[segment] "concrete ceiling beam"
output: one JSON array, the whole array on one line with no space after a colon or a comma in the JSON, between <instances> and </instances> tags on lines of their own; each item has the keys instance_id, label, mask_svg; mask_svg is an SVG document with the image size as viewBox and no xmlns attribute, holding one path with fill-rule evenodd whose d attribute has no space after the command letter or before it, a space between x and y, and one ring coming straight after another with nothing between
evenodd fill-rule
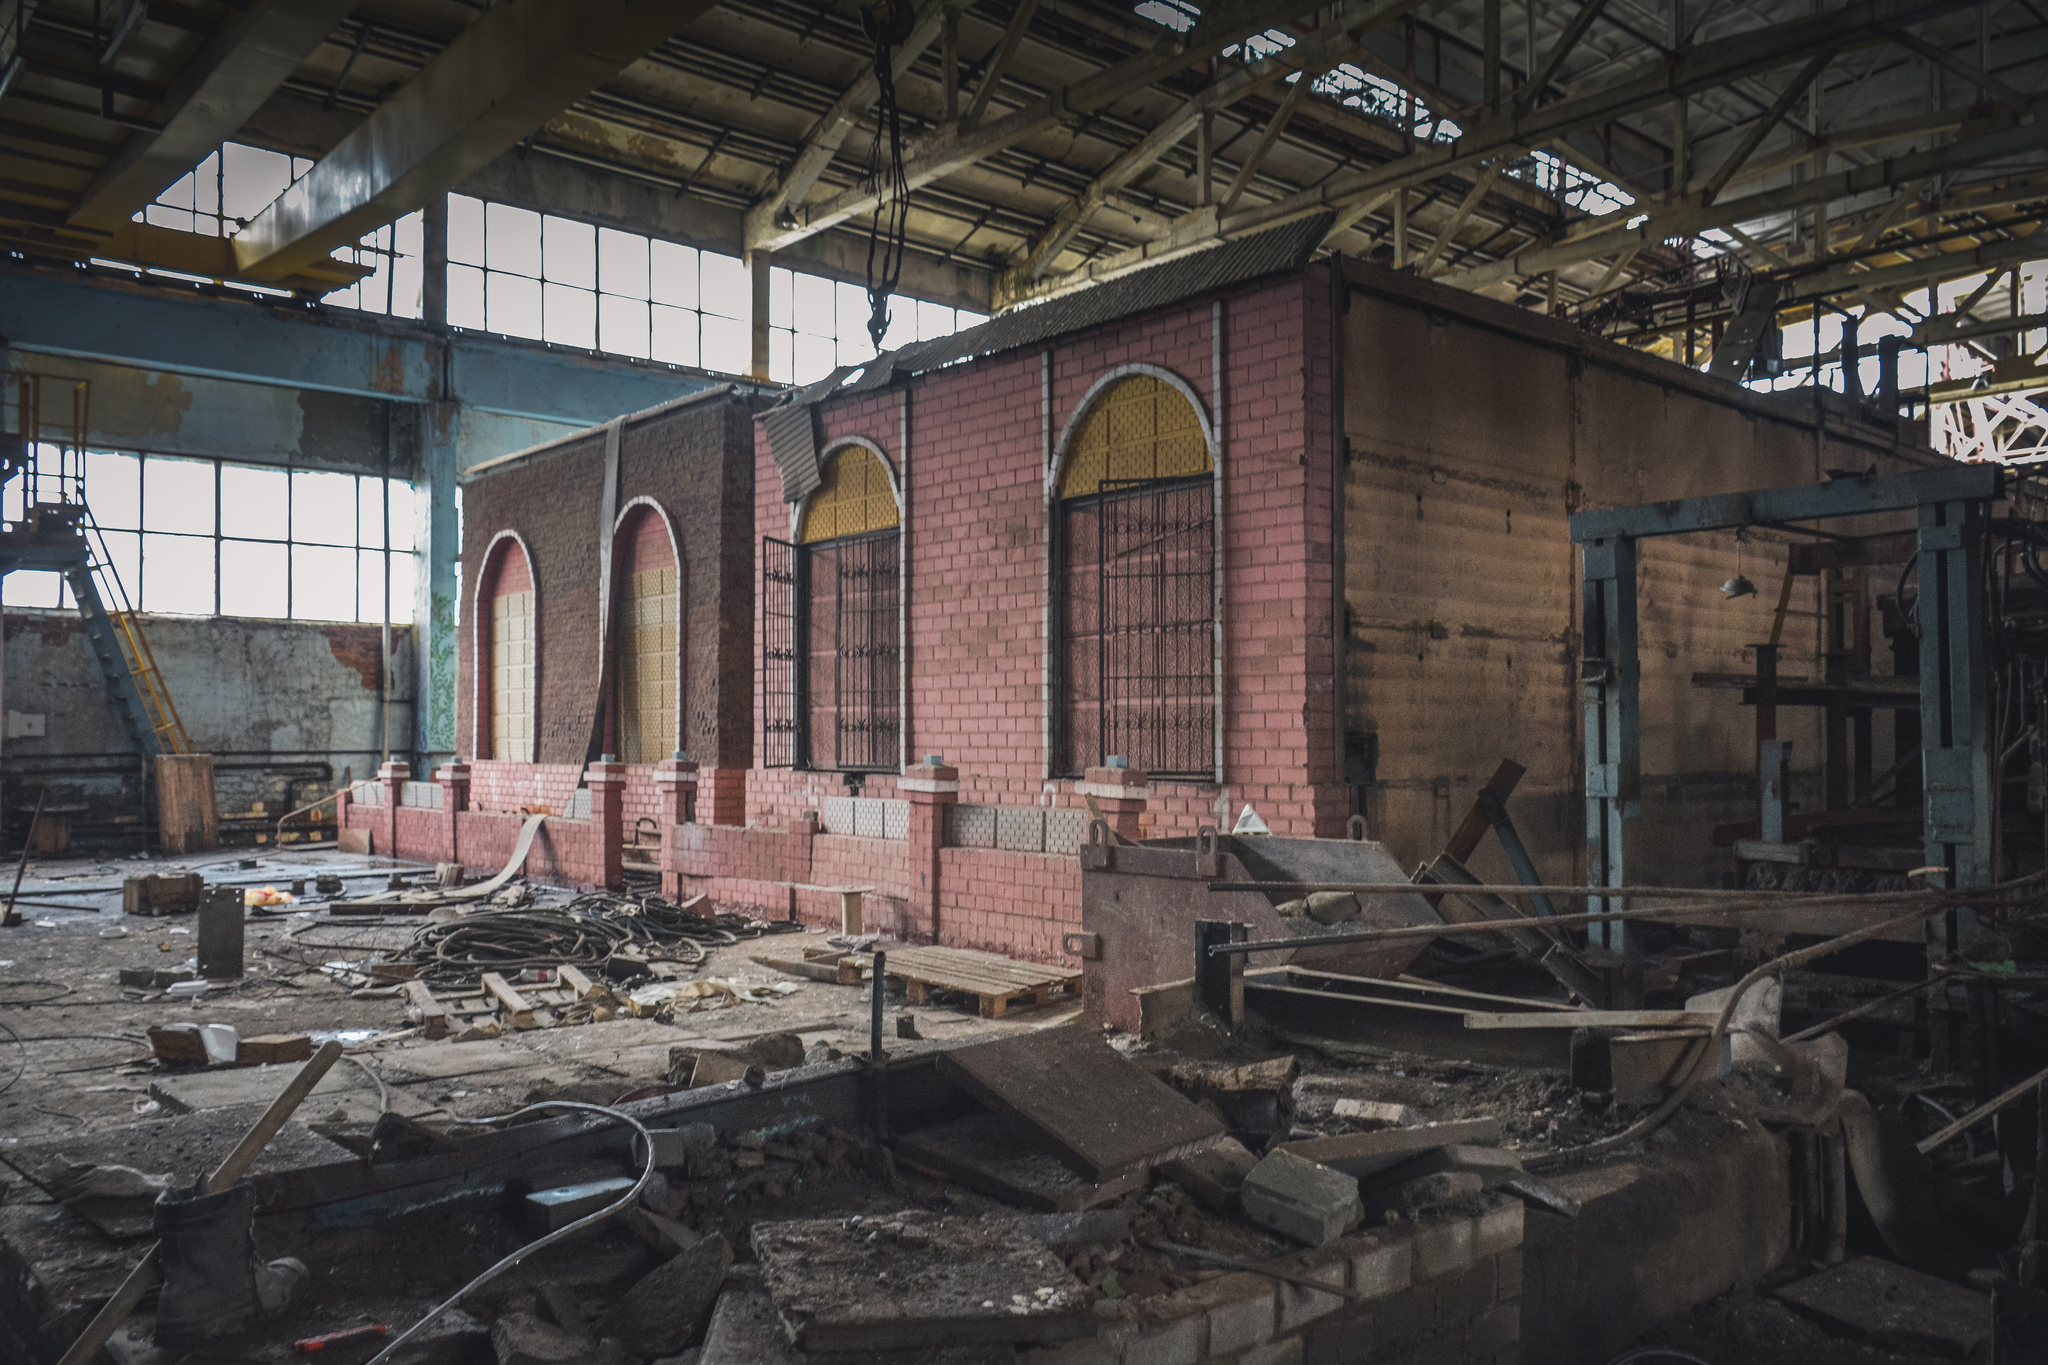
<instances>
[{"instance_id":1,"label":"concrete ceiling beam","mask_svg":"<svg viewBox=\"0 0 2048 1365\"><path fill-rule=\"evenodd\" d=\"M354 9L354 0L259 0L244 10L229 9L219 28L177 74L165 94L161 132L132 131L110 163L90 183L68 215L69 226L112 232L235 134L255 111L314 54L328 35Z\"/></svg>"},{"instance_id":2,"label":"concrete ceiling beam","mask_svg":"<svg viewBox=\"0 0 2048 1365\"><path fill-rule=\"evenodd\" d=\"M244 277L261 280L286 276L442 194L716 5L714 0L671 0L637 5L624 0L534 0L488 10L234 239Z\"/></svg>"}]
</instances>

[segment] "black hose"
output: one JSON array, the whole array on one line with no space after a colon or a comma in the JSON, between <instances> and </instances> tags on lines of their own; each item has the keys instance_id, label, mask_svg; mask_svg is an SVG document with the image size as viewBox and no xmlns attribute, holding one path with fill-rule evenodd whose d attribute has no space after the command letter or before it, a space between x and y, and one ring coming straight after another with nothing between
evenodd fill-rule
<instances>
[{"instance_id":1,"label":"black hose","mask_svg":"<svg viewBox=\"0 0 2048 1365\"><path fill-rule=\"evenodd\" d=\"M485 972L515 972L530 968L564 965L602 968L618 955L695 965L706 960L707 950L767 934L796 931L794 923L761 921L730 913L703 918L657 897L638 899L606 892L580 896L560 907L484 910L451 922L422 925L399 958L419 965L421 978L438 983L473 983Z\"/></svg>"}]
</instances>

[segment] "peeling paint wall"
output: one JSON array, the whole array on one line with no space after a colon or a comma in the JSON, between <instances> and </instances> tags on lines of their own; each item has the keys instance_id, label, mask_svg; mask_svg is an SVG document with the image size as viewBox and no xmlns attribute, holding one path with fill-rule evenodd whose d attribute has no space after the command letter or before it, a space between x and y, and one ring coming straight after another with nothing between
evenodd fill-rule
<instances>
[{"instance_id":1,"label":"peeling paint wall","mask_svg":"<svg viewBox=\"0 0 2048 1365\"><path fill-rule=\"evenodd\" d=\"M325 796L348 770L359 780L373 775L381 758L382 718L378 688L381 630L374 626L217 617L145 616L143 626L171 696L197 750L216 754L217 795L225 829L244 816L244 839L288 810ZM87 644L81 620L72 612L9 610L5 615L4 702L13 736L0 743L0 767L10 819L21 821L47 781L51 809L69 815L78 841L107 840L129 848L140 816L140 762L125 738ZM410 628L394 627L391 729L400 759L406 759L412 731L413 640ZM41 735L22 735L23 720L39 716Z\"/></svg>"}]
</instances>

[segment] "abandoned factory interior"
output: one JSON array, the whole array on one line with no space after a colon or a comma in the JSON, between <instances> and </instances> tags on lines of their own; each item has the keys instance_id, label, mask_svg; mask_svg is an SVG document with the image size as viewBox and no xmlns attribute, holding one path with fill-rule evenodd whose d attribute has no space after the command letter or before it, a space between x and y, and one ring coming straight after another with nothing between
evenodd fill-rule
<instances>
[{"instance_id":1,"label":"abandoned factory interior","mask_svg":"<svg viewBox=\"0 0 2048 1365\"><path fill-rule=\"evenodd\" d=\"M2048 0L0 0L0 1365L862 1365L2048 1365Z\"/></svg>"}]
</instances>

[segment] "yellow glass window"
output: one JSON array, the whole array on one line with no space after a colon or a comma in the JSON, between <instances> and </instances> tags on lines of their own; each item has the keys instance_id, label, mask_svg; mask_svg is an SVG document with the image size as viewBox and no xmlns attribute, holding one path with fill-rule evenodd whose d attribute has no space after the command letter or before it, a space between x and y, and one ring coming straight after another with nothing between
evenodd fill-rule
<instances>
[{"instance_id":1,"label":"yellow glass window","mask_svg":"<svg viewBox=\"0 0 2048 1365\"><path fill-rule=\"evenodd\" d=\"M1212 465L1198 414L1180 390L1164 380L1148 375L1135 375L1119 381L1096 399L1073 437L1059 487L1062 499L1099 493L1105 482L1179 478L1209 473Z\"/></svg>"},{"instance_id":2,"label":"yellow glass window","mask_svg":"<svg viewBox=\"0 0 2048 1365\"><path fill-rule=\"evenodd\" d=\"M901 517L886 469L872 450L862 446L848 446L832 457L822 472L822 483L806 504L799 528L798 541L806 544L871 533L897 526Z\"/></svg>"},{"instance_id":3,"label":"yellow glass window","mask_svg":"<svg viewBox=\"0 0 2048 1365\"><path fill-rule=\"evenodd\" d=\"M667 757L676 748L679 669L679 598L677 569L671 565L634 572L628 577L625 599L619 606L623 629L619 647L619 702L621 757L626 763L652 763Z\"/></svg>"},{"instance_id":4,"label":"yellow glass window","mask_svg":"<svg viewBox=\"0 0 2048 1365\"><path fill-rule=\"evenodd\" d=\"M534 593L530 590L497 595L492 602L491 664L491 755L500 760L531 762L533 757L532 746L534 702Z\"/></svg>"}]
</instances>

